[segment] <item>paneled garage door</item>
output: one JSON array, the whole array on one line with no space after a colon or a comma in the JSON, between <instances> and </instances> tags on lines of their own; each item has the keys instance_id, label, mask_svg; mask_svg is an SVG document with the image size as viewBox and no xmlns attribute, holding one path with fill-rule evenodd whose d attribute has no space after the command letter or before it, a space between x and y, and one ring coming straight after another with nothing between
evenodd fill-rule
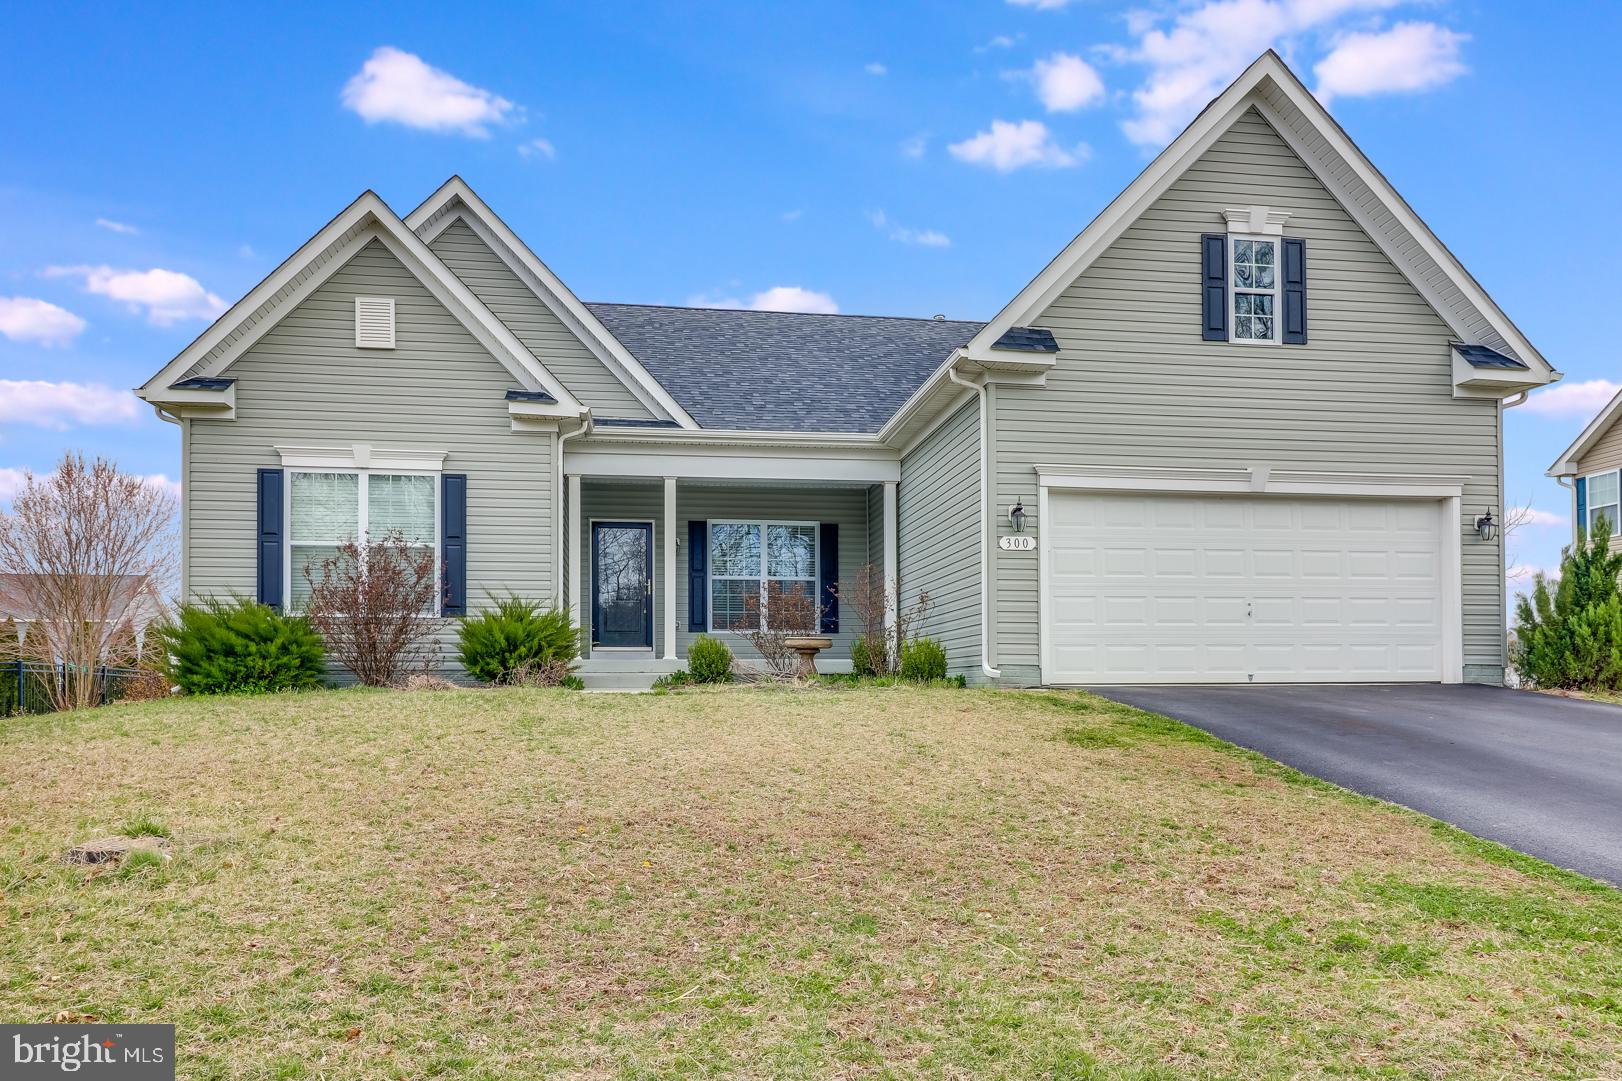
<instances>
[{"instance_id":1,"label":"paneled garage door","mask_svg":"<svg viewBox=\"0 0 1622 1081\"><path fill-rule=\"evenodd\" d=\"M1049 495L1044 552L1044 681L1052 683L1437 681L1442 677L1441 505L1433 501L1220 495L1112 494L1053 491Z\"/></svg>"}]
</instances>

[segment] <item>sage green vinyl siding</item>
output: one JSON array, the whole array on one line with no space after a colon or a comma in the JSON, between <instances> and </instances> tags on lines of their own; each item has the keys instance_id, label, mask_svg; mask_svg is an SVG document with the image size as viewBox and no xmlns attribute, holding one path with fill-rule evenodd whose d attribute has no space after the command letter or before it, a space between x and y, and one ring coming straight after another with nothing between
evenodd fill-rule
<instances>
[{"instance_id":1,"label":"sage green vinyl siding","mask_svg":"<svg viewBox=\"0 0 1622 1081\"><path fill-rule=\"evenodd\" d=\"M858 570L869 560L869 518L865 488L763 487L752 485L691 485L680 482L677 493L677 526L678 552L676 561L677 653L683 657L698 632L688 630L688 523L692 520L788 521L818 523L834 522L839 526L839 575L842 582L855 582ZM592 579L589 525L591 521L652 521L654 525L654 635L657 654L663 656L664 546L662 483L620 483L584 477L582 481L582 511L571 542L581 544L582 621L590 622ZM847 606L841 606L839 631L831 636L835 643L821 658L848 665L850 642L857 630L857 620ZM733 632L721 631L714 633L740 657L758 657L752 647Z\"/></svg>"},{"instance_id":2,"label":"sage green vinyl siding","mask_svg":"<svg viewBox=\"0 0 1622 1081\"><path fill-rule=\"evenodd\" d=\"M189 597L254 594L256 585L256 469L281 467L276 445L346 448L355 443L446 452L444 471L468 475L468 595L471 608L480 607L487 593L515 592L544 599L552 597L552 434L513 432L502 395L516 381L383 244L373 240L231 366L226 374L236 379L236 420L191 419L187 444L187 584ZM389 351L354 347L354 296L392 296L396 301L397 347Z\"/></svg>"},{"instance_id":3,"label":"sage green vinyl siding","mask_svg":"<svg viewBox=\"0 0 1622 1081\"><path fill-rule=\"evenodd\" d=\"M1226 133L1032 323L1054 331L1063 352L1045 387L1005 384L993 387L997 506L1022 498L1033 515L1036 465L1159 465L1323 470L1341 472L1450 474L1466 476L1460 531L1485 509L1501 507L1499 403L1452 397L1450 329L1261 116L1251 110ZM1290 211L1284 234L1306 238L1309 340L1304 346L1201 341L1200 235L1227 231L1222 210L1256 203ZM1463 644L1467 678L1501 679L1505 622L1501 547L1466 535L1463 540ZM994 550L995 662L1005 670L1038 665L1037 556Z\"/></svg>"},{"instance_id":4,"label":"sage green vinyl siding","mask_svg":"<svg viewBox=\"0 0 1622 1081\"><path fill-rule=\"evenodd\" d=\"M465 221L458 221L443 230L430 247L561 383L599 417L647 419L654 415L558 316L510 268Z\"/></svg>"},{"instance_id":5,"label":"sage green vinyl siding","mask_svg":"<svg viewBox=\"0 0 1622 1081\"><path fill-rule=\"evenodd\" d=\"M918 632L939 640L946 650L950 672L979 677L980 591L979 545L981 534L977 513L980 497L980 420L978 400L972 397L902 460L898 497L898 568L902 609L912 607L920 593L928 593L931 608Z\"/></svg>"}]
</instances>

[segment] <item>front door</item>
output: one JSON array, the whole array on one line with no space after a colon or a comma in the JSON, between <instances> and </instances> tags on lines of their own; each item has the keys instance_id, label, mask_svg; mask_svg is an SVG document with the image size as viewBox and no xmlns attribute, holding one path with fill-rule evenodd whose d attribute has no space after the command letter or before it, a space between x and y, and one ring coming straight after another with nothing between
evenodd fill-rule
<instances>
[{"instance_id":1,"label":"front door","mask_svg":"<svg viewBox=\"0 0 1622 1081\"><path fill-rule=\"evenodd\" d=\"M653 644L652 580L653 568L652 523L594 522L592 528L593 647L652 649Z\"/></svg>"}]
</instances>

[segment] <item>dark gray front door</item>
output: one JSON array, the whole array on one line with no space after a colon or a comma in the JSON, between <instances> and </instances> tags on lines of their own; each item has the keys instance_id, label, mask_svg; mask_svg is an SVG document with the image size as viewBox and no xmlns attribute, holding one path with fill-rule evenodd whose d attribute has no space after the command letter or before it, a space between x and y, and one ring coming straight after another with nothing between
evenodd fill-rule
<instances>
[{"instance_id":1,"label":"dark gray front door","mask_svg":"<svg viewBox=\"0 0 1622 1081\"><path fill-rule=\"evenodd\" d=\"M650 523L595 522L592 529L593 602L593 646L652 648L652 581L653 559L652 528Z\"/></svg>"}]
</instances>

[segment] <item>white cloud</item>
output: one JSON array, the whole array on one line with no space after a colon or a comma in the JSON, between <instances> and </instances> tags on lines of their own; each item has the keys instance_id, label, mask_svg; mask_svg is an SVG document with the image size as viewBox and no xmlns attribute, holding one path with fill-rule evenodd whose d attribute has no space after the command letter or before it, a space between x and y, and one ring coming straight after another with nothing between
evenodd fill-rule
<instances>
[{"instance_id":1,"label":"white cloud","mask_svg":"<svg viewBox=\"0 0 1622 1081\"><path fill-rule=\"evenodd\" d=\"M518 153L523 157L528 158L540 156L550 160L556 160L556 151L554 145L546 138L536 138L518 146Z\"/></svg>"},{"instance_id":2,"label":"white cloud","mask_svg":"<svg viewBox=\"0 0 1622 1081\"><path fill-rule=\"evenodd\" d=\"M950 238L936 230L910 228L891 221L882 209L868 212L869 219L876 228L884 232L891 239L904 244L927 247L943 248L950 246Z\"/></svg>"},{"instance_id":3,"label":"white cloud","mask_svg":"<svg viewBox=\"0 0 1622 1081\"><path fill-rule=\"evenodd\" d=\"M1105 89L1103 82L1096 70L1078 56L1062 52L1037 61L1029 74L1034 81L1038 97L1049 112L1064 112L1075 111L1103 100Z\"/></svg>"},{"instance_id":4,"label":"white cloud","mask_svg":"<svg viewBox=\"0 0 1622 1081\"><path fill-rule=\"evenodd\" d=\"M1076 0L1006 0L1013 6L1026 7L1038 10L1060 10Z\"/></svg>"},{"instance_id":5,"label":"white cloud","mask_svg":"<svg viewBox=\"0 0 1622 1081\"><path fill-rule=\"evenodd\" d=\"M864 71L869 74L875 76L883 76L888 74L888 70L887 66L879 62L876 61L867 63L864 67Z\"/></svg>"},{"instance_id":6,"label":"white cloud","mask_svg":"<svg viewBox=\"0 0 1622 1081\"><path fill-rule=\"evenodd\" d=\"M17 424L25 423L60 431L74 424L106 424L132 422L139 415L140 403L130 392L98 384L61 383L38 380L0 380L0 421Z\"/></svg>"},{"instance_id":7,"label":"white cloud","mask_svg":"<svg viewBox=\"0 0 1622 1081\"><path fill-rule=\"evenodd\" d=\"M712 297L700 295L689 298L688 303L693 306L728 309L825 314L838 314L838 305L829 294L796 286L775 286L755 294L746 301L733 297Z\"/></svg>"},{"instance_id":8,"label":"white cloud","mask_svg":"<svg viewBox=\"0 0 1622 1081\"><path fill-rule=\"evenodd\" d=\"M24 487L26 476L26 470L10 467L0 467L0 502L10 502ZM141 479L161 489L177 499L181 492L180 482L169 478L163 473L141 475ZM42 482L52 474L36 475L36 480Z\"/></svg>"},{"instance_id":9,"label":"white cloud","mask_svg":"<svg viewBox=\"0 0 1622 1081\"><path fill-rule=\"evenodd\" d=\"M1121 125L1130 140L1144 146L1163 146L1258 55L1270 47L1291 51L1346 28L1339 25L1350 19L1391 8L1404 0L1206 0L1192 7L1180 7L1162 16L1139 10L1128 23L1137 40L1132 46L1110 50L1116 60L1142 64L1149 68L1144 83L1132 94L1137 112ZM1352 33L1341 37L1337 47L1353 46L1345 59L1336 62L1331 92L1350 93L1353 86L1367 87L1356 92L1423 89L1458 74L1449 70L1443 78L1411 71L1401 78L1386 68L1382 85L1375 58L1398 51L1396 43L1413 52L1409 37L1421 36L1436 44L1454 37L1453 50L1464 37L1430 24L1402 24L1430 28L1418 36L1410 30L1383 46L1362 45L1360 38L1385 39L1395 34ZM1331 85L1320 70L1320 81Z\"/></svg>"},{"instance_id":10,"label":"white cloud","mask_svg":"<svg viewBox=\"0 0 1622 1081\"><path fill-rule=\"evenodd\" d=\"M1518 508L1510 513L1519 515L1522 525L1534 527L1544 527L1565 526L1569 524L1566 517L1556 513L1534 508Z\"/></svg>"},{"instance_id":11,"label":"white cloud","mask_svg":"<svg viewBox=\"0 0 1622 1081\"><path fill-rule=\"evenodd\" d=\"M137 235L140 231L137 227L124 223L102 217L98 217L95 221L96 225L112 232L125 235Z\"/></svg>"},{"instance_id":12,"label":"white cloud","mask_svg":"<svg viewBox=\"0 0 1622 1081\"><path fill-rule=\"evenodd\" d=\"M1379 33L1353 33L1341 37L1327 56L1313 67L1319 81L1316 95L1327 104L1335 96L1364 96L1381 93L1418 91L1441 85L1468 71L1459 57L1459 48L1469 37L1432 23L1405 22Z\"/></svg>"},{"instance_id":13,"label":"white cloud","mask_svg":"<svg viewBox=\"0 0 1622 1081\"><path fill-rule=\"evenodd\" d=\"M898 146L903 156L914 159L922 158L926 152L927 144L927 137L921 133L903 140Z\"/></svg>"},{"instance_id":14,"label":"white cloud","mask_svg":"<svg viewBox=\"0 0 1622 1081\"><path fill-rule=\"evenodd\" d=\"M1597 414L1622 389L1622 385L1605 379L1596 379L1575 383L1562 382L1533 393L1519 409L1520 412L1555 418L1575 418L1587 421Z\"/></svg>"},{"instance_id":15,"label":"white cloud","mask_svg":"<svg viewBox=\"0 0 1622 1081\"><path fill-rule=\"evenodd\" d=\"M176 499L181 496L181 485L178 480L170 479L165 473L141 474L142 479L148 484L157 487Z\"/></svg>"},{"instance_id":16,"label":"white cloud","mask_svg":"<svg viewBox=\"0 0 1622 1081\"><path fill-rule=\"evenodd\" d=\"M342 103L369 123L390 122L437 133L455 133L477 138L489 137L489 126L515 120L520 112L513 102L489 91L469 84L426 63L419 57L390 46L379 47L342 89Z\"/></svg>"},{"instance_id":17,"label":"white cloud","mask_svg":"<svg viewBox=\"0 0 1622 1081\"><path fill-rule=\"evenodd\" d=\"M964 162L988 166L1000 172L1008 172L1025 166L1066 167L1078 164L1089 156L1090 150L1082 143L1070 151L1055 143L1045 123L1033 120L1014 122L994 120L989 128L961 142L949 145L948 149L953 156Z\"/></svg>"},{"instance_id":18,"label":"white cloud","mask_svg":"<svg viewBox=\"0 0 1622 1081\"><path fill-rule=\"evenodd\" d=\"M0 297L0 334L14 341L29 341L48 346L66 344L83 331L87 324L82 318L58 306L40 299L24 297Z\"/></svg>"},{"instance_id":19,"label":"white cloud","mask_svg":"<svg viewBox=\"0 0 1622 1081\"><path fill-rule=\"evenodd\" d=\"M797 221L802 217L803 213L801 209L796 208L783 212L780 216L781 220L787 223L791 223Z\"/></svg>"},{"instance_id":20,"label":"white cloud","mask_svg":"<svg viewBox=\"0 0 1622 1081\"><path fill-rule=\"evenodd\" d=\"M181 272L158 268L141 271L116 269L104 266L49 267L44 273L48 277L80 277L88 292L126 303L132 311L144 311L151 323L162 326L193 319L213 320L229 307L221 297L205 289L195 278Z\"/></svg>"},{"instance_id":21,"label":"white cloud","mask_svg":"<svg viewBox=\"0 0 1622 1081\"><path fill-rule=\"evenodd\" d=\"M997 49L1005 49L1013 47L1019 39L1023 38L1023 34L1012 36L1004 34L998 34L983 44L974 48L974 53L982 53Z\"/></svg>"}]
</instances>

